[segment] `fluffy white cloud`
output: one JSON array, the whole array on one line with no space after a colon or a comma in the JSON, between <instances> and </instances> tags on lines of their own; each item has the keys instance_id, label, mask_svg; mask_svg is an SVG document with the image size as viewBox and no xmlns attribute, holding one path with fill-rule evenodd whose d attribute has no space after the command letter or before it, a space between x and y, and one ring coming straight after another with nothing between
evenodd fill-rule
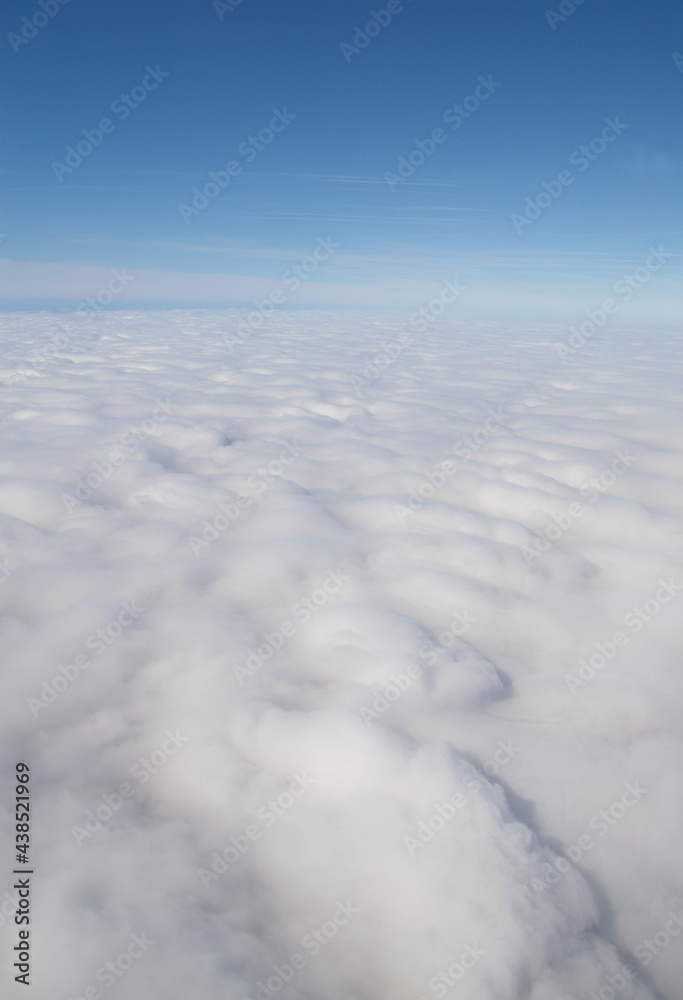
<instances>
[{"instance_id":1,"label":"fluffy white cloud","mask_svg":"<svg viewBox=\"0 0 683 1000\"><path fill-rule=\"evenodd\" d=\"M563 366L554 347L556 334L480 326L467 334L434 323L373 374L366 366L401 327L329 313L279 314L230 353L224 344L235 317L203 312L104 314L82 322L45 313L4 316L0 437L0 631L5 656L3 822L6 863L2 928L4 974L11 979L14 762L26 760L32 773L33 995L40 1000L103 996L179 1000L457 997L467 1000L675 999L680 970L675 916L683 906L680 843L683 686L680 671L680 504L683 469L676 423L680 392L679 348L664 332L597 336Z\"/></svg>"}]
</instances>

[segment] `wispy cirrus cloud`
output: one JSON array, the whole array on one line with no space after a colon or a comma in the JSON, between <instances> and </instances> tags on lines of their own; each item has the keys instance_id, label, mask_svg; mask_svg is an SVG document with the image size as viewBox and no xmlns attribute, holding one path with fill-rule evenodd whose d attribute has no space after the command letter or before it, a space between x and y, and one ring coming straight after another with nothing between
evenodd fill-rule
<instances>
[{"instance_id":1,"label":"wispy cirrus cloud","mask_svg":"<svg viewBox=\"0 0 683 1000\"><path fill-rule=\"evenodd\" d=\"M516 261L504 257L479 260L477 269L463 254L437 257L418 256L398 267L392 254L356 255L336 252L328 266L287 296L288 308L337 308L414 310L432 299L445 278L460 280L468 288L448 318L453 321L481 316L497 318L573 322L609 294L614 278L584 266L579 281L562 272L542 271L542 257L537 260L539 274L536 278L517 273L515 267L532 274L532 261ZM117 298L117 308L157 308L174 307L249 308L281 284L291 259L288 255L270 275L133 268L134 279ZM39 307L42 302L61 303L69 309L107 284L113 266L122 266L122 255L116 254L109 266L33 261L0 261L0 299L7 310L23 304ZM663 273L658 279L656 294L644 289L620 314L620 324L647 321L672 322L677 315L679 293L675 279ZM252 258L254 270L265 261Z\"/></svg>"},{"instance_id":2,"label":"wispy cirrus cloud","mask_svg":"<svg viewBox=\"0 0 683 1000\"><path fill-rule=\"evenodd\" d=\"M386 188L387 183L384 176L371 176L317 173L295 172L286 172L244 171L254 176L270 176L293 177L322 181L327 183L368 185L379 184ZM458 182L446 181L428 180L424 181L404 181L405 186L445 188L456 188L464 186Z\"/></svg>"}]
</instances>

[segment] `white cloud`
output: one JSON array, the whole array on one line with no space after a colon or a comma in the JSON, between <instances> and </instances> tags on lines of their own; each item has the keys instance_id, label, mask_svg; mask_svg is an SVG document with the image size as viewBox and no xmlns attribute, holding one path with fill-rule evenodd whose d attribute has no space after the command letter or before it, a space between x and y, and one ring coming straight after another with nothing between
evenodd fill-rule
<instances>
[{"instance_id":1,"label":"white cloud","mask_svg":"<svg viewBox=\"0 0 683 1000\"><path fill-rule=\"evenodd\" d=\"M5 313L0 368L0 557L14 568L0 577L0 631L6 666L0 721L7 750L2 808L7 844L14 833L14 761L29 761L32 778L32 995L38 1000L105 995L108 961L116 995L127 1000L320 999L414 1000L432 996L466 1000L579 1000L617 988L623 1000L675 1000L681 969L670 916L683 906L680 830L683 747L680 616L674 601L662 608L574 695L564 678L655 591L661 578L683 581L677 549L681 492L679 345L666 332L604 331L563 367L554 353L555 330L433 324L357 399L350 376L405 324L376 314L280 312L230 355L222 338L238 320L234 312L179 311L102 313L82 323L54 314ZM622 449L639 459L530 567L520 552ZM411 516L399 522L393 510L499 406L507 417ZM8 862L0 889L4 974L11 977L12 877ZM198 554L188 542L240 496L251 500ZM73 507L62 500L99 469L102 477ZM234 674L252 649L262 662L243 685ZM360 709L377 703L377 691L391 703L367 725ZM669 941L657 953L642 947L666 926ZM410 676L409 686L392 701L393 679ZM56 269L49 280L75 280L75 271ZM297 450L295 462L279 462L286 444ZM60 675L58 698L44 696ZM200 875L226 864L216 880Z\"/></svg>"}]
</instances>

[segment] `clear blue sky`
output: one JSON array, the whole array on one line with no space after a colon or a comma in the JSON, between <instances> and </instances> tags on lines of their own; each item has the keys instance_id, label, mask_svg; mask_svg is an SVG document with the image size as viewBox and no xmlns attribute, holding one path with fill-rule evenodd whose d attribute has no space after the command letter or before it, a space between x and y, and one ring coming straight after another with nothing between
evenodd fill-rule
<instances>
[{"instance_id":1,"label":"clear blue sky","mask_svg":"<svg viewBox=\"0 0 683 1000\"><path fill-rule=\"evenodd\" d=\"M245 304L329 237L339 246L288 304L305 304L314 285L321 303L396 305L407 288L418 297L444 279L458 277L495 299L513 311L583 288L587 306L645 259L651 244L677 254L681 243L681 137L683 77L673 53L683 52L683 8L678 0L586 0L552 27L546 12L560 10L560 2L481 0L392 0L393 15L357 53L340 47L388 5L360 0L247 0L219 12L210 0L42 0L49 12L43 16L38 0L18 0L3 12L2 243L6 301L61 298L67 305L102 281L95 269L127 267L140 274L119 300L137 304ZM230 160L237 162L226 189L187 222L178 210ZM386 176L438 127L446 137L403 183L387 184ZM573 179L528 226L512 222L565 169ZM56 166L105 117L113 126L70 173ZM608 118L629 125L588 160L571 154L600 135ZM241 146L273 119L273 108L296 116L266 144ZM456 130L443 114L477 90L487 97ZM147 80L148 90L136 108L113 103ZM662 296L681 257L675 255L657 280ZM147 66L169 74L158 83ZM489 93L478 78L499 84Z\"/></svg>"}]
</instances>

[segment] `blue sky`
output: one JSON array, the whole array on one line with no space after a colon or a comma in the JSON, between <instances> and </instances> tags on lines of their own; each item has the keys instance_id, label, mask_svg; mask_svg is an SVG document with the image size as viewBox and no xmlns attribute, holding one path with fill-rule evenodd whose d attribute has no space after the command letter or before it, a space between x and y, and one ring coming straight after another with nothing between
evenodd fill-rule
<instances>
[{"instance_id":1,"label":"blue sky","mask_svg":"<svg viewBox=\"0 0 683 1000\"><path fill-rule=\"evenodd\" d=\"M681 109L683 93L683 10L679 3L595 0L573 3L419 0L387 3L244 0L235 6L204 0L97 0L41 0L21 0L3 13L3 197L0 285L7 304L59 301L66 307L102 286L113 268L127 268L136 274L114 305L245 305L282 282L283 274L309 256L322 238L336 247L289 297L287 305L399 306L424 300L446 278L463 280L472 291L469 308L526 317L579 312L609 294L615 281L644 262L652 245L673 254L639 299L643 314L674 310L681 238ZM234 172L219 193L192 215L192 199L231 160ZM467 119L447 110L467 99ZM67 160L67 146L85 153ZM101 119L110 123L97 141Z\"/></svg>"}]
</instances>

